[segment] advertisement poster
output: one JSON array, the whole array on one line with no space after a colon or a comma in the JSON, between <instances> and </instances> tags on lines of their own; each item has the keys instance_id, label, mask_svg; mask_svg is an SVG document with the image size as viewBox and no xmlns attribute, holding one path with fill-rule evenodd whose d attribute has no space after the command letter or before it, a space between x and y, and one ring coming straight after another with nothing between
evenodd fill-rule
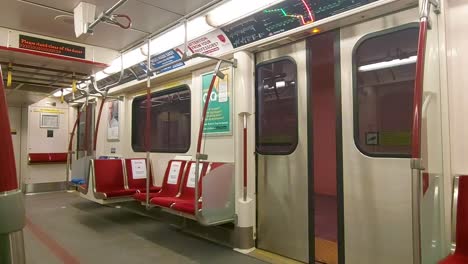
<instances>
[{"instance_id":1,"label":"advertisement poster","mask_svg":"<svg viewBox=\"0 0 468 264\"><path fill-rule=\"evenodd\" d=\"M229 135L232 133L231 122L231 78L230 69L222 70L225 75L224 79L217 78L211 96L210 102L208 107L204 130L204 135ZM202 109L205 103L210 84L212 79L213 73L202 75Z\"/></svg>"},{"instance_id":2,"label":"advertisement poster","mask_svg":"<svg viewBox=\"0 0 468 264\"><path fill-rule=\"evenodd\" d=\"M120 123L119 116L119 112L120 102L118 101L109 101L111 102L107 102L108 113L107 132L107 139L112 141L119 140Z\"/></svg>"}]
</instances>

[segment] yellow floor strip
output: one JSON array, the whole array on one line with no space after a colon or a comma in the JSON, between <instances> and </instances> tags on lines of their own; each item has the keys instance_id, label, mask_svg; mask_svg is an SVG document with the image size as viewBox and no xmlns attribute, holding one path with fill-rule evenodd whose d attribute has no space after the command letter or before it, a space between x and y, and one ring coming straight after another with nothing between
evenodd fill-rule
<instances>
[{"instance_id":1,"label":"yellow floor strip","mask_svg":"<svg viewBox=\"0 0 468 264\"><path fill-rule=\"evenodd\" d=\"M325 239L315 238L315 255L317 263L338 264L338 254L337 243L332 241L324 240ZM269 263L276 264L302 264L302 262L287 258L283 256L259 249L255 249L255 250L248 254L253 257Z\"/></svg>"},{"instance_id":2,"label":"yellow floor strip","mask_svg":"<svg viewBox=\"0 0 468 264\"><path fill-rule=\"evenodd\" d=\"M249 255L253 257L269 263L276 264L301 264L303 263L292 259L291 259L269 252L259 249L255 249L254 251L249 254Z\"/></svg>"},{"instance_id":3,"label":"yellow floor strip","mask_svg":"<svg viewBox=\"0 0 468 264\"><path fill-rule=\"evenodd\" d=\"M316 261L318 261L329 264L338 264L338 254L337 243L335 242L330 241L318 238L315 238L315 257Z\"/></svg>"}]
</instances>

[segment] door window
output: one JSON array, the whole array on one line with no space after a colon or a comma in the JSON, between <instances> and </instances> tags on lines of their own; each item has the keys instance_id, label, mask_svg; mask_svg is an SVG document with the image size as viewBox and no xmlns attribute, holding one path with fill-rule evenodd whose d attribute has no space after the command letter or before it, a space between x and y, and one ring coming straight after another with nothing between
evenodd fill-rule
<instances>
[{"instance_id":1,"label":"door window","mask_svg":"<svg viewBox=\"0 0 468 264\"><path fill-rule=\"evenodd\" d=\"M357 43L354 54L354 104L355 142L360 151L369 156L410 157L413 97L418 40L418 26L406 26L396 30L385 31L367 36Z\"/></svg>"}]
</instances>

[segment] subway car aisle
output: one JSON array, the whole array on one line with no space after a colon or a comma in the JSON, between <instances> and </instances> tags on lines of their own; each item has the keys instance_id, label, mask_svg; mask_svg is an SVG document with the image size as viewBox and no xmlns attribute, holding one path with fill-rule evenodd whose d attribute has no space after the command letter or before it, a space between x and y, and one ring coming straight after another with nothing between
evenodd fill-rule
<instances>
[{"instance_id":1,"label":"subway car aisle","mask_svg":"<svg viewBox=\"0 0 468 264\"><path fill-rule=\"evenodd\" d=\"M27 224L24 232L27 263L31 264L80 263L84 264L105 263L130 263L134 264L153 263L220 263L227 264L232 263L259 264L264 262L255 259L238 253L232 250L181 232L161 222L120 209L102 206L80 198L76 193L59 192L26 196L26 206Z\"/></svg>"}]
</instances>

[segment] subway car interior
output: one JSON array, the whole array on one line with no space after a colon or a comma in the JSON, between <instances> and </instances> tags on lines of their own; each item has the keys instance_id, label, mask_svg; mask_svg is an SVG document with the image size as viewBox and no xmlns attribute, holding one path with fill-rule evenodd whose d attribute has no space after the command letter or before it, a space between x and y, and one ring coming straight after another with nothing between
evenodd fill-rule
<instances>
[{"instance_id":1,"label":"subway car interior","mask_svg":"<svg viewBox=\"0 0 468 264\"><path fill-rule=\"evenodd\" d=\"M468 264L468 160L468 120L468 0L17 0L0 0L0 179L0 264L189 263L230 263L411 264Z\"/></svg>"}]
</instances>

